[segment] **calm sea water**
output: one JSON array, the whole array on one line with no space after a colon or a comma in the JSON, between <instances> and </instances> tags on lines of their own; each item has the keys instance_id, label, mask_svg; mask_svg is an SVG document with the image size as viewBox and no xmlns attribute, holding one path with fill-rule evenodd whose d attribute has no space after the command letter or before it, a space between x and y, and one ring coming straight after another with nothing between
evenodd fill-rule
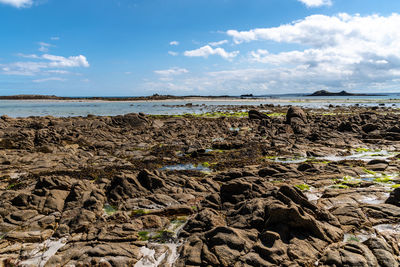
<instances>
[{"instance_id":1,"label":"calm sea water","mask_svg":"<svg viewBox=\"0 0 400 267\"><path fill-rule=\"evenodd\" d=\"M131 102L89 101L67 101L5 100L0 100L0 115L7 115L12 117L44 116L49 115L58 117L79 116L85 116L89 114L98 115L117 115L142 112L146 114L167 114L202 113L215 110L222 105L257 105L264 104L287 105L294 105L315 108L328 108L330 104L337 105L351 105L358 104L368 106L375 106L381 104L400 108L400 94L391 94L386 96L332 97L306 97L299 95L271 96L257 99L209 101L194 100L176 101L171 100L156 102L143 101ZM192 107L176 107L176 105L184 105L188 103L193 103Z\"/></svg>"}]
</instances>

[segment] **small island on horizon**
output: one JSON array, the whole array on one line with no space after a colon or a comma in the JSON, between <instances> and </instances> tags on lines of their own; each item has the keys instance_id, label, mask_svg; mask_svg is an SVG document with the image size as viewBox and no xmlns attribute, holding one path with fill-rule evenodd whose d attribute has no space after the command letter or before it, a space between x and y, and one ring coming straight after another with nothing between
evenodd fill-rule
<instances>
[{"instance_id":1,"label":"small island on horizon","mask_svg":"<svg viewBox=\"0 0 400 267\"><path fill-rule=\"evenodd\" d=\"M316 91L313 93L305 96L383 96L386 94L375 94L351 93L344 91L345 90L338 92L331 92L324 90L318 90L320 91Z\"/></svg>"}]
</instances>

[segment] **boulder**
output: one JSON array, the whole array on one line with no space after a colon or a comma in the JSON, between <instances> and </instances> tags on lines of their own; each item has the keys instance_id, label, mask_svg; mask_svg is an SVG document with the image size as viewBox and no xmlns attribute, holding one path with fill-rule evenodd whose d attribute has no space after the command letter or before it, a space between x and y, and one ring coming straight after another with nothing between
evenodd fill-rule
<instances>
[{"instance_id":1,"label":"boulder","mask_svg":"<svg viewBox=\"0 0 400 267\"><path fill-rule=\"evenodd\" d=\"M291 124L293 118L299 118L301 122L305 124L306 123L308 122L306 113L299 107L293 106L289 108L286 115L286 123Z\"/></svg>"},{"instance_id":2,"label":"boulder","mask_svg":"<svg viewBox=\"0 0 400 267\"><path fill-rule=\"evenodd\" d=\"M400 188L397 188L395 189L391 192L389 197L385 202L385 203L395 205L400 207Z\"/></svg>"}]
</instances>

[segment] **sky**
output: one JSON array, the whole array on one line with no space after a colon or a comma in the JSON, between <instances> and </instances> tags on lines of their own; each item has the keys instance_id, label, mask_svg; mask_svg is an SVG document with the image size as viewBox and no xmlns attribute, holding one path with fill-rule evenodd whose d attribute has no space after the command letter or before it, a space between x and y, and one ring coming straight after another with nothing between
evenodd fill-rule
<instances>
[{"instance_id":1,"label":"sky","mask_svg":"<svg viewBox=\"0 0 400 267\"><path fill-rule=\"evenodd\" d=\"M396 0L162 0L0 0L0 95L31 94L46 94L64 96L138 96L155 94L192 95L221 95L307 93L319 90L359 92L400 92L400 1Z\"/></svg>"}]
</instances>

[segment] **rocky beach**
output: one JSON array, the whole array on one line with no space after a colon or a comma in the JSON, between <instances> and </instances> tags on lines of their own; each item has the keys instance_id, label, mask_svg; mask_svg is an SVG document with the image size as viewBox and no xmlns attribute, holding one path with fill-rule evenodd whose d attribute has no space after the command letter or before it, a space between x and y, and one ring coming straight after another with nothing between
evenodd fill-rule
<instances>
[{"instance_id":1,"label":"rocky beach","mask_svg":"<svg viewBox=\"0 0 400 267\"><path fill-rule=\"evenodd\" d=\"M330 105L329 109L290 107L270 104L233 106L200 114L168 115L152 115L137 113L116 116L56 117L49 116L17 118L2 115L0 123L0 266L289 266L398 266L400 261L400 111L383 105L371 107Z\"/></svg>"}]
</instances>

